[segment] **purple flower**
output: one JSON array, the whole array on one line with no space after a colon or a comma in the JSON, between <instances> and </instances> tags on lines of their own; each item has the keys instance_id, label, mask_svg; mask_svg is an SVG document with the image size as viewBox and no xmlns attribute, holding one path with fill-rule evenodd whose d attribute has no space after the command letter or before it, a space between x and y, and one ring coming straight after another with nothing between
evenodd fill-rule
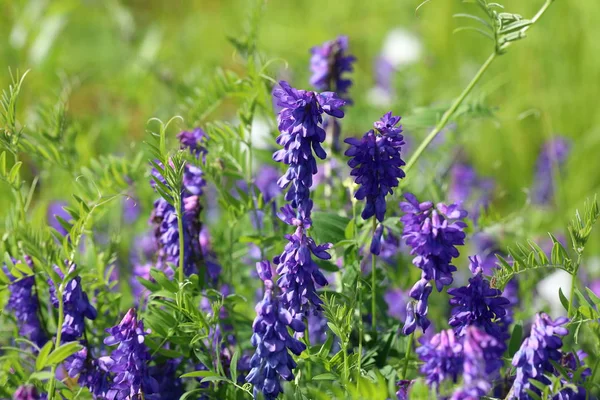
<instances>
[{"instance_id":1,"label":"purple flower","mask_svg":"<svg viewBox=\"0 0 600 400\"><path fill-rule=\"evenodd\" d=\"M552 320L546 313L540 313L535 315L535 320L531 330L530 336L524 340L520 348L515 354L512 361L512 365L516 368L516 378L511 393L511 399L525 400L531 398L526 390L530 390L538 394L542 393L537 388L530 383L531 378L547 385L551 383L545 376L545 374L553 374L554 368L550 361L560 363L562 357L561 348L563 343L561 337L566 335L569 331L562 326L567 323L569 319L562 317Z\"/></svg>"},{"instance_id":2,"label":"purple flower","mask_svg":"<svg viewBox=\"0 0 600 400\"><path fill-rule=\"evenodd\" d=\"M48 224L53 228L57 230L62 236L66 236L69 232L60 224L57 217L59 217L68 222L72 219L72 218L68 212L64 210L64 206L68 206L67 202L61 201L56 201L49 204L47 211L47 216Z\"/></svg>"},{"instance_id":3,"label":"purple flower","mask_svg":"<svg viewBox=\"0 0 600 400\"><path fill-rule=\"evenodd\" d=\"M396 393L397 399L398 400L409 400L409 392L410 388L414 382L414 380L401 380L397 382L398 390Z\"/></svg>"},{"instance_id":4,"label":"purple flower","mask_svg":"<svg viewBox=\"0 0 600 400\"><path fill-rule=\"evenodd\" d=\"M81 277L77 276L65 284L63 290L63 298L64 320L62 327L62 342L69 342L78 340L83 335L85 328L85 318L93 320L97 317L97 311L90 303L87 295L83 290L81 284ZM50 292L50 300L55 308L59 308L59 301L56 295L56 289L53 282L50 278L48 281ZM61 279L64 279L64 275L58 266L53 267ZM72 273L77 268L75 264L71 264L68 273Z\"/></svg>"},{"instance_id":5,"label":"purple flower","mask_svg":"<svg viewBox=\"0 0 600 400\"><path fill-rule=\"evenodd\" d=\"M312 312L320 311L322 302L316 292L316 284L324 287L328 283L318 266L312 259L312 255L323 260L327 260L331 258L327 250L333 246L329 243L317 245L314 240L306 235L306 229L310 228L311 224L310 218L304 216L296 217L294 211L289 204L281 208L280 218L289 225L297 227L294 235L286 234L285 238L289 241L280 255L275 257L273 262L277 264L277 272L280 276L278 284L282 291L281 299L284 306L294 315L302 313L308 315ZM306 210L309 215L313 203L310 201Z\"/></svg>"},{"instance_id":6,"label":"purple flower","mask_svg":"<svg viewBox=\"0 0 600 400\"><path fill-rule=\"evenodd\" d=\"M427 318L428 310L428 299L433 289L431 284L425 279L420 279L411 289L409 293L410 296L417 301L411 301L406 304L406 318L403 329L403 333L406 335L413 333L416 327L420 327L424 333L431 323Z\"/></svg>"},{"instance_id":7,"label":"purple flower","mask_svg":"<svg viewBox=\"0 0 600 400\"><path fill-rule=\"evenodd\" d=\"M109 336L104 339L104 344L108 346L118 345L117 349L113 351L110 357L100 357L101 364L110 372L114 374L111 386L107 393L107 398L116 400L135 399L158 392L158 383L149 374L148 362L150 361L150 354L144 342L146 333L142 321L138 321L135 309L130 309L119 324L106 330Z\"/></svg>"},{"instance_id":8,"label":"purple flower","mask_svg":"<svg viewBox=\"0 0 600 400\"><path fill-rule=\"evenodd\" d=\"M343 77L344 73L353 71L353 64L357 58L347 54L348 48L348 36L339 36L338 38L324 43L320 46L316 46L311 49L312 54L310 67L312 74L310 80L310 84L320 91L333 91L337 93L339 97L351 102L346 97L349 88L352 84L352 81Z\"/></svg>"},{"instance_id":9,"label":"purple flower","mask_svg":"<svg viewBox=\"0 0 600 400\"><path fill-rule=\"evenodd\" d=\"M493 336L489 335L482 330L474 326L470 326L465 329L463 344L463 352L464 356L463 371L463 386L453 394L452 400L465 400L469 399L477 400L488 394L492 388L491 381L497 377L503 364L502 355L505 349L504 343Z\"/></svg>"},{"instance_id":10,"label":"purple flower","mask_svg":"<svg viewBox=\"0 0 600 400\"><path fill-rule=\"evenodd\" d=\"M320 312L316 314L312 314L307 317L309 337L311 345L317 345L325 343L327 339L327 335L328 329L327 320L323 313ZM302 336L301 334L298 334L298 338Z\"/></svg>"},{"instance_id":11,"label":"purple flower","mask_svg":"<svg viewBox=\"0 0 600 400\"><path fill-rule=\"evenodd\" d=\"M161 364L153 366L149 368L149 373L152 378L156 380L158 387L157 394L150 396L154 400L175 400L180 398L185 391L182 379L178 378L177 368L181 361L177 359L168 359L167 361Z\"/></svg>"},{"instance_id":12,"label":"purple flower","mask_svg":"<svg viewBox=\"0 0 600 400\"><path fill-rule=\"evenodd\" d=\"M15 392L13 396L13 400L40 400L48 398L45 394L40 395L35 387L30 385L21 385Z\"/></svg>"},{"instance_id":13,"label":"purple flower","mask_svg":"<svg viewBox=\"0 0 600 400\"><path fill-rule=\"evenodd\" d=\"M381 223L385 217L386 209L385 195L393 193L393 188L397 187L400 179L406 176L401 168L405 163L402 159L400 153L403 143L402 128L398 124L401 118L393 116L390 111L374 124L375 130L368 131L361 139L349 138L344 141L350 145L345 155L351 157L347 164L352 168L351 175L355 177L355 182L361 186L355 194L355 198L359 200L366 199L366 203L361 215L365 221L374 215Z\"/></svg>"},{"instance_id":14,"label":"purple flower","mask_svg":"<svg viewBox=\"0 0 600 400\"><path fill-rule=\"evenodd\" d=\"M267 165L262 165L259 169L256 175L255 180L255 185L262 194L264 202L268 203L274 200L281 193L281 189L277 183L277 179L279 178L280 174L278 170L274 167Z\"/></svg>"},{"instance_id":15,"label":"purple flower","mask_svg":"<svg viewBox=\"0 0 600 400\"><path fill-rule=\"evenodd\" d=\"M466 225L462 220L468 213L455 204L447 205L439 203L435 208L431 202L419 203L414 195L407 193L405 197L407 201L399 204L404 214L401 219L404 225L403 238L412 249L411 254L416 256L413 260L413 264L422 269L422 278L428 280L434 280L437 290L441 291L444 285L449 285L453 282L452 274L457 268L449 263L460 254L456 246L464 244L465 235L463 231Z\"/></svg>"},{"instance_id":16,"label":"purple flower","mask_svg":"<svg viewBox=\"0 0 600 400\"><path fill-rule=\"evenodd\" d=\"M83 349L69 357L65 361L65 367L67 370L68 376L72 378L78 377L78 384L83 387L86 387L95 398L105 398L109 388L108 374L100 366L97 360L93 359L88 352L88 348L84 347Z\"/></svg>"},{"instance_id":17,"label":"purple flower","mask_svg":"<svg viewBox=\"0 0 600 400\"><path fill-rule=\"evenodd\" d=\"M424 363L421 368L421 372L425 375L426 383L431 386L438 387L442 381L450 380L456 384L463 371L463 346L452 329L447 329L437 334L428 342L417 348L416 352Z\"/></svg>"},{"instance_id":18,"label":"purple flower","mask_svg":"<svg viewBox=\"0 0 600 400\"><path fill-rule=\"evenodd\" d=\"M376 88L379 88L386 96L389 100L393 97L395 92L393 84L393 76L397 70L387 58L381 55L376 57L374 67Z\"/></svg>"},{"instance_id":19,"label":"purple flower","mask_svg":"<svg viewBox=\"0 0 600 400\"><path fill-rule=\"evenodd\" d=\"M204 227L200 230L199 241L202 253L204 265L205 265L206 269L207 278L215 285L221 273L222 267L218 261L217 256L212 247L210 235L208 228Z\"/></svg>"},{"instance_id":20,"label":"purple flower","mask_svg":"<svg viewBox=\"0 0 600 400\"><path fill-rule=\"evenodd\" d=\"M204 164L206 160L206 156L208 152L205 146L209 138L207 134L200 128L196 128L191 131L184 131L180 132L177 136L180 142L180 149L188 149L192 155L194 155L197 159L201 159Z\"/></svg>"},{"instance_id":21,"label":"purple flower","mask_svg":"<svg viewBox=\"0 0 600 400\"><path fill-rule=\"evenodd\" d=\"M40 321L38 313L39 307L39 301L37 293L34 293L35 281L35 276L29 276L18 279L10 274L6 264L1 267L10 280L9 290L10 294L6 307L10 311L14 312L20 335L28 339L40 348L46 343L48 339ZM28 256L24 256L25 260L29 267L33 269L33 264L32 259Z\"/></svg>"},{"instance_id":22,"label":"purple flower","mask_svg":"<svg viewBox=\"0 0 600 400\"><path fill-rule=\"evenodd\" d=\"M257 398L259 391L263 394L266 400L275 400L282 391L280 378L290 381L294 378L293 369L297 366L289 352L299 356L307 346L289 334L288 328L295 332L303 332L305 327L301 320L293 318L273 293L276 288L272 282L271 267L268 261L257 263L257 270L265 285L265 293L262 301L256 305L257 315L253 324L253 333L251 341L256 350L251 360L251 370L245 380L254 385L254 394Z\"/></svg>"},{"instance_id":23,"label":"purple flower","mask_svg":"<svg viewBox=\"0 0 600 400\"><path fill-rule=\"evenodd\" d=\"M325 139L325 132L321 125L323 121L323 114L325 113L340 119L344 114L341 108L345 103L332 92L319 93L292 88L286 81L280 81L280 87L273 92L278 99L278 105L282 107L278 115L278 127L281 134L277 137L277 143L284 147L273 154L273 159L289 166L287 172L277 181L281 188L289 188L285 198L290 201L293 208L308 208L308 203L310 199L309 190L312 184L312 177L317 171L317 166L313 151L319 158L323 159L327 156L321 145Z\"/></svg>"},{"instance_id":24,"label":"purple flower","mask_svg":"<svg viewBox=\"0 0 600 400\"><path fill-rule=\"evenodd\" d=\"M581 382L574 381L574 371L578 370L585 366L584 361L583 361L588 355L580 349L576 352L570 352L563 355L560 364L566 369L569 379L569 380L562 379L563 384L575 384L577 387L577 391L571 388L566 388L560 391L555 397L556 400L583 400L587 398L586 395L587 395L585 387L580 384ZM580 376L580 381L587 379L593 374L590 368L585 368ZM557 376L559 371L554 371Z\"/></svg>"},{"instance_id":25,"label":"purple flower","mask_svg":"<svg viewBox=\"0 0 600 400\"><path fill-rule=\"evenodd\" d=\"M499 289L491 288L489 282L483 275L479 257L470 257L470 269L474 276L469 279L469 285L458 288L452 288L448 290L448 294L452 297L449 302L452 307L449 325L453 327L457 335L463 335L469 326L475 326L483 328L488 334L494 336L502 345L509 336L508 333L498 322L506 315L506 308L510 304L509 300L502 296L502 292Z\"/></svg>"},{"instance_id":26,"label":"purple flower","mask_svg":"<svg viewBox=\"0 0 600 400\"><path fill-rule=\"evenodd\" d=\"M398 288L393 289L388 289L384 295L384 299L387 304L388 308L387 315L402 321L406 319L406 306L410 298L408 293L409 292Z\"/></svg>"},{"instance_id":27,"label":"purple flower","mask_svg":"<svg viewBox=\"0 0 600 400\"><path fill-rule=\"evenodd\" d=\"M474 221L477 221L481 209L486 209L489 205L494 187L495 186L493 180L480 178L471 166L463 163L459 163L452 166L450 173L450 184L448 196L450 201L454 203L469 204L469 213Z\"/></svg>"},{"instance_id":28,"label":"purple flower","mask_svg":"<svg viewBox=\"0 0 600 400\"><path fill-rule=\"evenodd\" d=\"M140 212L140 206L138 201L136 198L128 196L122 202L123 217L124 221L128 224L132 224L136 221L139 216Z\"/></svg>"},{"instance_id":29,"label":"purple flower","mask_svg":"<svg viewBox=\"0 0 600 400\"><path fill-rule=\"evenodd\" d=\"M535 178L532 193L534 203L539 204L547 204L551 201L554 194L556 174L561 168L566 161L569 154L571 145L569 141L562 137L556 137L544 143L537 161L536 166Z\"/></svg>"}]
</instances>

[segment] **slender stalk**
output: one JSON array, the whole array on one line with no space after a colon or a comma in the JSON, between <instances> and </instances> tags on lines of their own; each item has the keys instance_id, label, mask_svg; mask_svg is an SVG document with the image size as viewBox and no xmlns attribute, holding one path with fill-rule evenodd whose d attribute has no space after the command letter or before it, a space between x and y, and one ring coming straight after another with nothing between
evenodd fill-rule
<instances>
[{"instance_id":1,"label":"slender stalk","mask_svg":"<svg viewBox=\"0 0 600 400\"><path fill-rule=\"evenodd\" d=\"M371 315L372 313L371 322L371 327L374 332L376 328L376 255L372 253L371 256L371 293L372 297L371 306ZM377 226L377 221L375 217L372 217L373 222L372 233L374 237Z\"/></svg>"},{"instance_id":2,"label":"slender stalk","mask_svg":"<svg viewBox=\"0 0 600 400\"><path fill-rule=\"evenodd\" d=\"M404 170L408 177L408 172L413 166L428 146L442 130L456 112L459 107L478 82L497 56L496 52L493 52L488 58L471 81L451 106L443 115L441 119L435 127L419 146L408 162Z\"/></svg>"},{"instance_id":3,"label":"slender stalk","mask_svg":"<svg viewBox=\"0 0 600 400\"><path fill-rule=\"evenodd\" d=\"M182 203L181 196L180 194L176 202L176 206L177 218L179 237L179 262L178 269L179 283L183 282L185 278L184 271L184 241L183 220Z\"/></svg>"},{"instance_id":4,"label":"slender stalk","mask_svg":"<svg viewBox=\"0 0 600 400\"><path fill-rule=\"evenodd\" d=\"M577 277L578 270L581 262L581 253L578 253L576 266L571 276L571 286L570 288L568 312L568 316L570 319L572 315L572 311L574 306L575 292Z\"/></svg>"},{"instance_id":5,"label":"slender stalk","mask_svg":"<svg viewBox=\"0 0 600 400\"><path fill-rule=\"evenodd\" d=\"M58 287L56 294L59 304L58 313L58 318L56 338L56 342L54 348L56 349L60 347L62 331L62 326L64 322L64 301L63 297L62 282ZM55 376L56 374L57 364L54 364L51 368L51 375L48 392L49 396L49 400L54 400L55 396L55 384L56 380Z\"/></svg>"},{"instance_id":6,"label":"slender stalk","mask_svg":"<svg viewBox=\"0 0 600 400\"><path fill-rule=\"evenodd\" d=\"M325 183L324 188L324 195L327 209L331 207L332 189L332 159L333 158L329 157L324 164L324 179ZM333 137L334 133L334 122L332 117L330 117L329 124L326 131L326 141L328 144L329 150L332 156L334 151L333 147L334 139Z\"/></svg>"},{"instance_id":7,"label":"slender stalk","mask_svg":"<svg viewBox=\"0 0 600 400\"><path fill-rule=\"evenodd\" d=\"M412 352L413 342L414 336L414 332L409 335L406 354L405 355L405 360L403 369L402 374L402 379L406 379L410 357Z\"/></svg>"}]
</instances>

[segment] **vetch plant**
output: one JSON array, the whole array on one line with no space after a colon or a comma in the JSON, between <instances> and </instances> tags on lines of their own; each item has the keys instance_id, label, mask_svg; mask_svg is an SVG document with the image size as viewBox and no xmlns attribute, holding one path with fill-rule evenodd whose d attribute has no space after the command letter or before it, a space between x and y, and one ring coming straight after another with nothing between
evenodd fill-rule
<instances>
[{"instance_id":1,"label":"vetch plant","mask_svg":"<svg viewBox=\"0 0 600 400\"><path fill-rule=\"evenodd\" d=\"M307 14L301 42L292 30L262 16L280 10L281 5L252 0L244 29L229 31L234 56L213 73L189 60L184 70L166 63L162 36L174 45L169 28L141 33L145 19L127 17L138 6L107 4L110 19L99 35L116 26L127 40L115 47L140 56L133 69L125 59L111 94L127 115L111 115L114 103L99 97L92 102L104 114L85 114L86 96L80 85L99 77L92 69L81 76L60 76L61 93L53 100L40 91L41 70L63 58L51 57L27 74L13 74L0 99L0 180L4 190L0 282L0 398L132 400L243 399L593 399L599 397L600 295L596 289L594 225L600 212L592 191L562 190L581 151L576 132L554 135L547 115L542 126L551 139L529 146L503 139L515 120L535 133L538 103L514 116L523 103L488 105L488 93L503 83L503 76L478 87L494 62L510 57L509 49L539 23L554 1L547 0L531 20L483 0L454 5L479 14L456 13L460 31L475 31L491 42L491 53L458 96L446 103L442 97L450 81L436 78L435 96L429 90L428 69L378 60L376 85L386 92L385 101L368 101L366 90L372 84L367 53L373 39L353 30L321 45L287 54L305 54L283 63L272 57L278 46L265 46L261 31L289 34L290 44L318 42L310 26L324 16ZM20 60L21 47L40 53L40 39L29 49L30 26L48 12L43 6L11 28L9 59ZM540 296L536 285L558 270L570 279L554 290L560 313ZM487 140L489 117L507 149L477 147ZM445 61L431 46L422 61L436 70ZM156 78L161 96L150 88L127 90L130 79L135 85ZM495 156L509 150L519 175ZM548 37L540 37L539 52L551 54ZM369 18L365 35L384 33ZM566 214L575 216L562 233L560 223ZM309 66L311 88L300 88ZM354 7L343 7L335 16L341 18ZM73 68L80 68L78 54L72 53ZM51 14L63 15L60 0ZM67 24L61 34L70 35L74 27ZM535 175L534 183L516 179ZM147 129L143 145L136 139ZM212 46L203 46L208 60ZM41 22L41 37L49 33ZM548 229L549 240L538 239Z\"/></svg>"}]
</instances>

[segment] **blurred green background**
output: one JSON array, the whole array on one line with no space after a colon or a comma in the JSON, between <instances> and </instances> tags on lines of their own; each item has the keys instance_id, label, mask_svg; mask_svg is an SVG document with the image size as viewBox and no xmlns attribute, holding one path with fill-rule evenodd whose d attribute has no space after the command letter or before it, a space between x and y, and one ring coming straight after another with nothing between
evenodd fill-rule
<instances>
[{"instance_id":1,"label":"blurred green background","mask_svg":"<svg viewBox=\"0 0 600 400\"><path fill-rule=\"evenodd\" d=\"M68 117L77 122L77 151L80 165L101 153L128 154L141 145L149 117L167 119L182 112L182 96L177 83L193 85L219 68L241 70L241 64L227 38L239 35L244 29L251 2L242 0L200 1L160 1L0 0L0 87L7 88L10 78L8 66L15 72L30 69L20 101L20 119L26 122L38 103L56 99L67 81L71 83ZM494 63L472 95L496 113L491 117L465 121L451 136L483 176L493 177L497 182L495 205L500 212L523 210L526 205L526 189L532 185L534 165L543 141L557 134L573 139L573 150L561 178L556 212L541 212L542 225L564 226L564 221L599 186L600 114L596 112L600 78L600 56L598 49L600 2L593 0L557 1L528 35ZM362 134L389 106L373 105L368 96L374 84L374 60L380 53L390 31L400 28L414 35L421 47L419 59L395 73L396 96L391 107L397 115L410 116L417 107L446 104L458 95L493 48L491 42L473 32L452 32L466 21L452 17L457 12L477 12L476 6L456 0L432 0L415 12L421 0L279 1L267 1L260 29L260 50L266 57L287 60L288 70L276 73L287 77L295 87L308 88L309 48L344 33L349 36L351 52L358 58L351 95L356 102L345 118L344 134ZM531 18L544 1L505 0L506 10ZM64 181L57 180L43 189L45 199L65 197ZM231 106L216 109L208 119L232 117L235 111ZM409 140L423 136L424 131L405 131ZM285 64L275 62L274 72Z\"/></svg>"}]
</instances>

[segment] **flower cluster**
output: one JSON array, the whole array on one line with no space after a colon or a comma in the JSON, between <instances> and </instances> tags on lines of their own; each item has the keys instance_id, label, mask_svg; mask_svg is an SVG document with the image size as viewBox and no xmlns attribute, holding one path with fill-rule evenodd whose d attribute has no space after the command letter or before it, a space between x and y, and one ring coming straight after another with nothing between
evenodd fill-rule
<instances>
[{"instance_id":1,"label":"flower cluster","mask_svg":"<svg viewBox=\"0 0 600 400\"><path fill-rule=\"evenodd\" d=\"M15 392L13 396L13 400L47 400L47 395L43 394L39 394L37 390L34 386L28 385L21 385Z\"/></svg>"},{"instance_id":2,"label":"flower cluster","mask_svg":"<svg viewBox=\"0 0 600 400\"><path fill-rule=\"evenodd\" d=\"M411 254L415 256L412 263L422 270L421 278L411 289L410 295L417 303L412 302L407 305L407 319L404 329L405 334L411 333L419 325L424 331L429 324L426 317L427 313L427 299L432 290L429 281L433 280L438 291L453 282L452 274L457 268L451 264L453 258L457 257L459 253L456 246L464 244L465 235L463 231L466 225L462 220L468 214L456 204L448 205L441 203L434 207L433 203L429 202L419 203L414 195L407 193L405 197L407 201L399 204L404 214L401 219L404 225L403 238L411 249Z\"/></svg>"},{"instance_id":3,"label":"flower cluster","mask_svg":"<svg viewBox=\"0 0 600 400\"><path fill-rule=\"evenodd\" d=\"M536 169L532 196L533 200L536 204L548 204L552 199L555 189L556 172L560 172L562 166L566 161L570 151L570 144L568 140L562 137L557 137L544 143L540 152L536 165Z\"/></svg>"},{"instance_id":4,"label":"flower cluster","mask_svg":"<svg viewBox=\"0 0 600 400\"><path fill-rule=\"evenodd\" d=\"M253 324L253 333L251 341L256 350L251 360L251 370L245 380L254 385L255 398L260 391L267 400L275 400L282 391L280 377L289 381L294 378L292 370L297 366L289 352L298 355L304 351L306 346L301 342L290 335L288 328L295 332L303 332L305 328L304 324L298 319L293 318L292 316L281 303L274 293L275 287L272 281L271 265L267 260L256 264L260 278L265 282L265 293L262 301L257 304L256 308L257 316Z\"/></svg>"},{"instance_id":5,"label":"flower cluster","mask_svg":"<svg viewBox=\"0 0 600 400\"><path fill-rule=\"evenodd\" d=\"M453 306L449 323L455 330L458 335L463 335L469 326L475 326L480 327L485 330L488 334L493 336L502 344L509 336L504 325L499 324L507 313L506 307L511 303L508 299L502 296L502 292L499 289L491 288L489 282L483 275L483 271L480 265L481 260L478 256L470 257L470 269L474 276L469 279L469 285L458 288L452 288L448 290L448 294L452 297L449 302Z\"/></svg>"},{"instance_id":6,"label":"flower cluster","mask_svg":"<svg viewBox=\"0 0 600 400\"><path fill-rule=\"evenodd\" d=\"M65 284L62 291L63 295L64 322L62 326L61 341L64 342L76 341L83 335L85 328L85 318L92 320L96 318L97 314L96 310L90 303L87 295L83 290L81 284L81 277L77 276ZM56 295L56 289L53 281L49 279L48 282L50 289L50 300L55 308L59 308L59 300ZM55 265L54 269L62 280L64 275L59 267ZM71 273L76 270L76 264L71 264L68 272Z\"/></svg>"},{"instance_id":7,"label":"flower cluster","mask_svg":"<svg viewBox=\"0 0 600 400\"><path fill-rule=\"evenodd\" d=\"M35 276L29 276L18 279L10 273L5 263L2 267L4 272L10 280L9 290L10 294L8 300L7 309L14 312L19 328L19 334L34 343L40 348L46 343L48 339L43 329L38 315L39 307L39 303L37 293L34 293L35 281ZM33 263L31 257L25 256L25 260L31 269L33 269Z\"/></svg>"},{"instance_id":8,"label":"flower cluster","mask_svg":"<svg viewBox=\"0 0 600 400\"><path fill-rule=\"evenodd\" d=\"M497 377L499 371L502 366L502 355L505 349L504 343L474 326L470 326L465 330L463 342L463 386L454 393L451 398L453 400L477 400L488 394L492 388L491 381Z\"/></svg>"},{"instance_id":9,"label":"flower cluster","mask_svg":"<svg viewBox=\"0 0 600 400\"><path fill-rule=\"evenodd\" d=\"M158 392L158 385L155 379L150 376L148 364L150 360L150 354L144 342L146 333L144 329L143 322L138 320L135 309L130 309L119 324L106 330L109 336L104 339L104 344L108 346L119 346L111 354L100 358L100 362L104 369L114 374L111 385L107 393L107 398L116 400L135 399Z\"/></svg>"},{"instance_id":10,"label":"flower cluster","mask_svg":"<svg viewBox=\"0 0 600 400\"><path fill-rule=\"evenodd\" d=\"M350 102L346 97L348 90L352 84L351 80L344 77L344 73L353 71L353 63L357 60L354 56L347 54L348 48L348 36L339 36L338 38L324 43L320 46L316 46L311 49L312 56L310 66L312 74L310 80L310 84L320 91L334 91L342 98Z\"/></svg>"},{"instance_id":11,"label":"flower cluster","mask_svg":"<svg viewBox=\"0 0 600 400\"><path fill-rule=\"evenodd\" d=\"M426 383L438 391L442 382L447 381L457 383L461 376L463 380L463 387L454 393L452 400L478 399L487 394L491 389L490 381L496 378L502 365L502 355L505 349L505 345L476 326L469 326L463 336L458 337L452 329L444 330L432 337L430 341L425 343L417 349L417 353L424 363L420 371L425 375Z\"/></svg>"},{"instance_id":12,"label":"flower cluster","mask_svg":"<svg viewBox=\"0 0 600 400\"><path fill-rule=\"evenodd\" d=\"M278 100L278 105L282 108L278 115L278 126L280 133L276 142L284 148L274 153L273 159L289 166L287 172L277 181L282 189L289 188L286 194L286 200L291 202L292 208L305 210L309 208L310 196L309 192L313 179L313 175L317 173L317 166L313 151L317 157L323 159L327 156L321 145L325 139L325 132L321 125L324 113L340 119L344 114L341 108L345 102L331 92L319 93L292 88L287 82L281 81L278 88L274 91L274 95Z\"/></svg>"},{"instance_id":13,"label":"flower cluster","mask_svg":"<svg viewBox=\"0 0 600 400\"><path fill-rule=\"evenodd\" d=\"M366 199L366 203L361 215L364 220L374 216L382 223L386 212L386 203L385 198L387 194L393 194L393 188L398 186L399 180L405 176L401 167L405 165L400 154L401 148L404 143L401 126L397 126L400 121L400 117L393 116L390 111L374 124L375 129L367 132L362 139L349 138L344 141L350 145L345 155L351 157L347 164L352 168L351 175L355 177L355 182L361 186L355 194L355 198L359 200Z\"/></svg>"},{"instance_id":14,"label":"flower cluster","mask_svg":"<svg viewBox=\"0 0 600 400\"><path fill-rule=\"evenodd\" d=\"M107 373L97 360L91 357L86 346L80 351L69 357L65 363L68 376L72 378L76 378L79 385L87 388L94 397L100 399L106 398L110 385Z\"/></svg>"},{"instance_id":15,"label":"flower cluster","mask_svg":"<svg viewBox=\"0 0 600 400\"><path fill-rule=\"evenodd\" d=\"M310 228L312 222L310 218L303 215L297 218L290 204L281 208L280 219L289 225L297 227L293 234L286 234L285 238L289 241L280 255L273 259L277 266L277 273L280 277L277 283L283 292L281 298L283 305L293 314L309 314L320 309L321 300L316 293L316 285L325 286L328 282L313 259L311 255L327 261L331 257L327 250L333 246L329 243L317 245L314 240L306 235L306 229ZM310 200L307 210L309 214L313 204Z\"/></svg>"},{"instance_id":16,"label":"flower cluster","mask_svg":"<svg viewBox=\"0 0 600 400\"><path fill-rule=\"evenodd\" d=\"M201 209L200 198L206 185L201 168L194 165L186 164L184 169L182 193L183 234L184 242L184 271L186 275L197 273L197 266L202 257L199 241L199 236L201 228L199 217ZM154 232L157 251L156 267L163 270L167 275L172 276L173 272L167 264L178 265L180 253L178 219L175 207L161 197L154 202L154 209L150 219L154 227ZM204 160L207 152L203 144L207 138L206 134L199 128L192 131L184 131L178 135L183 149L188 149L196 158ZM153 179L161 179L154 173Z\"/></svg>"},{"instance_id":17,"label":"flower cluster","mask_svg":"<svg viewBox=\"0 0 600 400\"><path fill-rule=\"evenodd\" d=\"M530 380L534 379L546 385L551 383L545 375L547 374L553 374L555 370L551 362L561 363L562 355L560 350L563 344L561 337L566 335L569 331L562 326L568 322L567 318L561 317L554 320L544 312L536 315L535 320L532 326L530 336L524 340L520 348L515 354L512 361L512 365L516 368L516 376L511 393L511 399L525 400L530 398L527 391L531 390L539 395L541 393L538 388L531 384Z\"/></svg>"}]
</instances>

